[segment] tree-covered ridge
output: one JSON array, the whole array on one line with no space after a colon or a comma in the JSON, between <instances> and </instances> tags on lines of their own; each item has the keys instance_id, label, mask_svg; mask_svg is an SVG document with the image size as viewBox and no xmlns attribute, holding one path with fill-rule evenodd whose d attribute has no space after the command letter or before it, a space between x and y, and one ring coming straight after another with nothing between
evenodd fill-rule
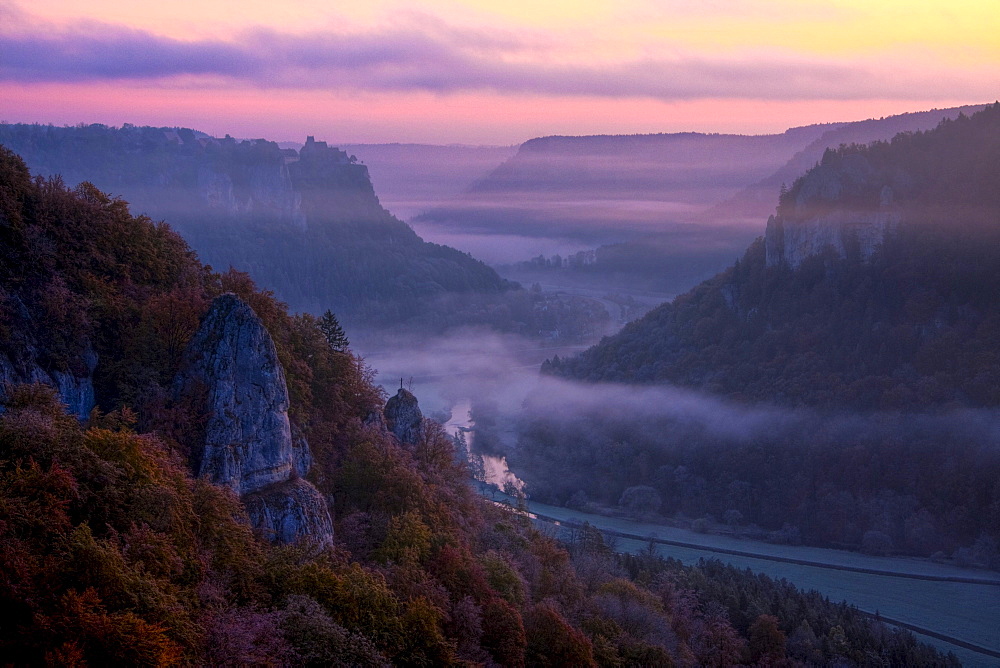
<instances>
[{"instance_id":1,"label":"tree-covered ridge","mask_svg":"<svg viewBox=\"0 0 1000 668\"><path fill-rule=\"evenodd\" d=\"M530 521L480 500L468 486L468 472L438 424L427 421L418 442L404 446L378 422L384 398L361 359L326 336L323 322L309 315L290 316L282 304L238 271L217 275L197 262L187 245L165 225L130 215L126 205L85 184L69 191L56 180L32 179L20 159L0 150L0 284L4 316L3 355L11 362L64 366L84 375L91 368L80 359L95 352L98 407L85 423L66 415L52 389L38 384L5 388L0 425L0 655L15 665L610 665L739 665L795 653L782 638L788 619L769 620L753 605L738 607L755 620L746 629L689 587L635 584L611 562L576 555L531 528ZM332 506L337 540L331 548L271 545L250 531L244 507L232 493L191 476L188 457L199 428L183 398L169 391L184 349L215 295L231 291L250 306L271 334L288 382L291 417L311 446L315 461L308 475ZM872 647L871 631L845 631L847 647ZM923 647L915 664L941 665L946 659ZM884 640L871 651L890 658L897 642Z\"/></svg>"},{"instance_id":2,"label":"tree-covered ridge","mask_svg":"<svg viewBox=\"0 0 1000 668\"><path fill-rule=\"evenodd\" d=\"M576 358L548 363L546 370L580 379L670 383L697 387L742 400L877 409L905 409L947 405L990 406L1000 405L1000 366L995 353L1000 334L1000 224L1000 104L972 116L944 122L934 131L900 135L891 141L830 150L822 163L796 182L782 198L777 212L790 226L833 209L876 209L888 185L903 219L868 262L824 252L805 259L797 269L768 265L763 240L752 245L737 265L656 310Z\"/></svg>"},{"instance_id":3,"label":"tree-covered ridge","mask_svg":"<svg viewBox=\"0 0 1000 668\"><path fill-rule=\"evenodd\" d=\"M374 324L396 322L420 315L438 298L452 294L487 293L495 296L512 287L484 264L453 248L425 242L379 204L365 167L344 152L311 140L298 153L266 140L217 139L185 128L111 127L100 125L58 128L53 126L4 124L0 126L0 143L21 155L36 173L61 175L67 183L91 182L130 201L133 207L158 219L165 219L187 239L203 261L221 269L232 266L249 273L295 308L319 314L329 307L351 320Z\"/></svg>"},{"instance_id":4,"label":"tree-covered ridge","mask_svg":"<svg viewBox=\"0 0 1000 668\"><path fill-rule=\"evenodd\" d=\"M901 135L889 142L835 149L784 193L777 213L786 226L817 224L833 212L881 210L888 186L900 221L865 260L858 246L821 250L794 267L769 261L765 239L756 241L735 265L574 358L548 360L543 370L575 379L687 386L755 408L769 427L739 436L727 436L667 417L587 415L558 421L539 402L521 426L519 446L509 459L537 499L559 504L590 502L630 510L629 488L647 489L657 512L718 527L729 524L758 537L853 549L953 558L956 563L1000 567L1000 487L996 483L1000 470L993 412L1000 403L1000 200L1000 104L974 115L944 122L934 131Z\"/></svg>"},{"instance_id":5,"label":"tree-covered ridge","mask_svg":"<svg viewBox=\"0 0 1000 668\"><path fill-rule=\"evenodd\" d=\"M805 411L782 413L763 408L755 417L758 427L741 436L739 411L729 411L718 420L735 422L730 431L708 428L701 422L668 417L657 418L638 410L632 413L555 416L556 402L533 398L533 411L520 422L518 447L508 454L508 462L527 484L526 490L534 501L584 510L614 512L760 540L923 557L950 558L958 565L1000 569L1000 457L996 437L997 420L976 411L947 416L902 414L856 415L822 415Z\"/></svg>"},{"instance_id":6,"label":"tree-covered ridge","mask_svg":"<svg viewBox=\"0 0 1000 668\"><path fill-rule=\"evenodd\" d=\"M594 313L593 301L532 293L500 278L493 269L457 249L423 241L411 228L381 207L365 167L343 151L311 139L297 152L263 139L238 141L228 136L220 140L189 129L97 125L69 127L0 123L0 144L20 154L37 174L58 174L69 184L88 182L128 200L134 209L166 221L189 242L202 261L221 270L230 267L246 272L295 310L319 314L333 309L347 326L376 330L403 324L418 333L438 332L453 326L481 325L538 338L557 330L565 341L591 339L607 320L602 311Z\"/></svg>"},{"instance_id":7,"label":"tree-covered ridge","mask_svg":"<svg viewBox=\"0 0 1000 668\"><path fill-rule=\"evenodd\" d=\"M827 149L820 163L798 178L779 198L778 215L794 220L814 216L826 209L877 210L885 188L891 189L893 204L903 208L908 225L926 224L944 226L960 235L962 227L976 224L996 227L996 210L1000 205L1000 106L998 102L970 116L961 114L955 119L945 119L932 131L900 133L888 141L877 141L864 145L853 144Z\"/></svg>"}]
</instances>

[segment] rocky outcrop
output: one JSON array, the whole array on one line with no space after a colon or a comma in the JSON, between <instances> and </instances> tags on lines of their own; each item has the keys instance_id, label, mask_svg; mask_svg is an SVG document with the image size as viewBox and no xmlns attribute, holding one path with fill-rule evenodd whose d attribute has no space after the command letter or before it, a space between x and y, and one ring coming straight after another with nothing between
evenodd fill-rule
<instances>
[{"instance_id":1,"label":"rocky outcrop","mask_svg":"<svg viewBox=\"0 0 1000 668\"><path fill-rule=\"evenodd\" d=\"M847 258L855 253L860 260L865 261L870 259L891 230L895 229L900 220L900 213L892 211L859 212L855 211L836 211L810 219L789 224L779 217L771 216L768 221L765 236L766 261L768 266L775 266L784 263L793 268L797 267L807 258L826 250L832 250L838 257Z\"/></svg>"},{"instance_id":2,"label":"rocky outcrop","mask_svg":"<svg viewBox=\"0 0 1000 668\"><path fill-rule=\"evenodd\" d=\"M243 500L252 523L256 529L271 541L288 544L304 539L326 546L332 542L332 525L326 502L320 492L311 484L301 479L295 478L287 482L274 485L246 496Z\"/></svg>"},{"instance_id":3,"label":"rocky outcrop","mask_svg":"<svg viewBox=\"0 0 1000 668\"><path fill-rule=\"evenodd\" d=\"M829 250L841 258L854 257L862 261L869 260L887 236L900 223L900 210L894 205L893 190L887 185L879 185L873 177L872 168L862 156L850 155L834 164L825 163L811 170L799 185L793 204L783 203L779 214L769 217L765 233L766 266L772 267L784 264L796 268L807 258Z\"/></svg>"},{"instance_id":4,"label":"rocky outcrop","mask_svg":"<svg viewBox=\"0 0 1000 668\"><path fill-rule=\"evenodd\" d=\"M263 324L247 303L232 294L224 294L214 301L187 349L184 367L174 384L176 397L194 398L205 420L204 435L201 443L194 444L192 462L196 474L231 489L246 500L253 499L251 516L256 527L279 540L308 536L323 544L332 538L332 523L326 504L312 485L302 479L311 464L311 455L305 438L293 430L288 415L289 402L285 378L273 341Z\"/></svg>"},{"instance_id":5,"label":"rocky outcrop","mask_svg":"<svg viewBox=\"0 0 1000 668\"><path fill-rule=\"evenodd\" d=\"M293 454L291 430L287 412L289 405L285 379L272 339L257 316L248 305L233 294L224 294L215 300L188 348L186 363L178 392L189 396L204 387L206 423L203 449L195 455L195 472L215 483L230 487L238 494L246 494L289 479L293 471Z\"/></svg>"},{"instance_id":6,"label":"rocky outcrop","mask_svg":"<svg viewBox=\"0 0 1000 668\"><path fill-rule=\"evenodd\" d=\"M84 352L82 362L83 373L79 374L68 371L47 371L38 364L35 356L29 353L24 359L11 359L10 354L0 353L0 399L6 394L7 388L20 384L42 383L56 389L62 402L66 404L68 412L82 420L87 419L96 404L93 375L98 359L97 354L88 346Z\"/></svg>"},{"instance_id":7,"label":"rocky outcrop","mask_svg":"<svg viewBox=\"0 0 1000 668\"><path fill-rule=\"evenodd\" d=\"M412 393L404 389L400 388L395 396L391 397L386 404L384 411L385 420L390 431L404 444L416 444L423 434L423 415L419 408L417 399Z\"/></svg>"}]
</instances>

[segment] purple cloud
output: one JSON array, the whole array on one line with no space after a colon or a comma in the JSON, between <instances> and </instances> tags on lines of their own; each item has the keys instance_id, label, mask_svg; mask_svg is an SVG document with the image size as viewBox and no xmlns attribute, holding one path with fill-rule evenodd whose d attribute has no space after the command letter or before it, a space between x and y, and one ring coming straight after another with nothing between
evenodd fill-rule
<instances>
[{"instance_id":1,"label":"purple cloud","mask_svg":"<svg viewBox=\"0 0 1000 668\"><path fill-rule=\"evenodd\" d=\"M409 28L359 34L314 33L299 35L258 28L233 41L212 40L182 41L116 25L84 23L64 31L38 30L0 33L0 80L28 83L134 80L160 80L178 76L208 76L268 88L354 88L363 90L453 92L490 90L495 92L574 96L645 97L669 100L716 97L736 97L760 99L861 99L875 97L922 100L930 96L973 97L987 94L977 86L930 75L921 80L891 72L879 73L854 65L772 59L757 60L690 58L671 60L642 60L610 65L555 65L505 56L539 50L539 44L505 35L493 36L420 22Z\"/></svg>"}]
</instances>

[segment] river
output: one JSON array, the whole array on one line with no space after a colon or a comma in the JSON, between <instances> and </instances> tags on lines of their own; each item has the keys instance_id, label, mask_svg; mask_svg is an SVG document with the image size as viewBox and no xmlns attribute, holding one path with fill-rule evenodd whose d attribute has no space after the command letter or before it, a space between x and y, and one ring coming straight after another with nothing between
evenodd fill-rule
<instances>
[{"instance_id":1,"label":"river","mask_svg":"<svg viewBox=\"0 0 1000 668\"><path fill-rule=\"evenodd\" d=\"M648 549L652 538L657 553L691 565L702 559L715 559L776 578L783 578L804 590L816 590L835 601L845 601L862 611L880 615L916 632L920 639L946 652L952 651L965 666L1000 666L1000 575L994 572L978 571L921 559L894 557L875 557L852 552L815 547L778 545L717 535L701 534L680 528L580 512L528 501L527 510L540 525L552 527L565 538L578 526L586 522L603 531L617 551L635 553ZM489 499L504 499L503 495L480 486L481 492Z\"/></svg>"}]
</instances>

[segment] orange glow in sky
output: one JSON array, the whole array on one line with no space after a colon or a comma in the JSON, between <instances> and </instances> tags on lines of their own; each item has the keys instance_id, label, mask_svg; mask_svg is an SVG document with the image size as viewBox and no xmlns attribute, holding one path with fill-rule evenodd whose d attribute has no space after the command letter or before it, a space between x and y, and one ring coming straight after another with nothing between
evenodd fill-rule
<instances>
[{"instance_id":1,"label":"orange glow in sky","mask_svg":"<svg viewBox=\"0 0 1000 668\"><path fill-rule=\"evenodd\" d=\"M853 120L924 109L994 101L1000 89L1000 15L993 2L918 0L828 0L805 3L789 0L633 0L629 1L509 0L374 0L364 3L178 0L168 3L137 3L132 0L0 0L0 121L25 122L183 125L212 133L286 140L313 133L340 142L518 143L536 135L697 131L763 133L816 122Z\"/></svg>"}]
</instances>

